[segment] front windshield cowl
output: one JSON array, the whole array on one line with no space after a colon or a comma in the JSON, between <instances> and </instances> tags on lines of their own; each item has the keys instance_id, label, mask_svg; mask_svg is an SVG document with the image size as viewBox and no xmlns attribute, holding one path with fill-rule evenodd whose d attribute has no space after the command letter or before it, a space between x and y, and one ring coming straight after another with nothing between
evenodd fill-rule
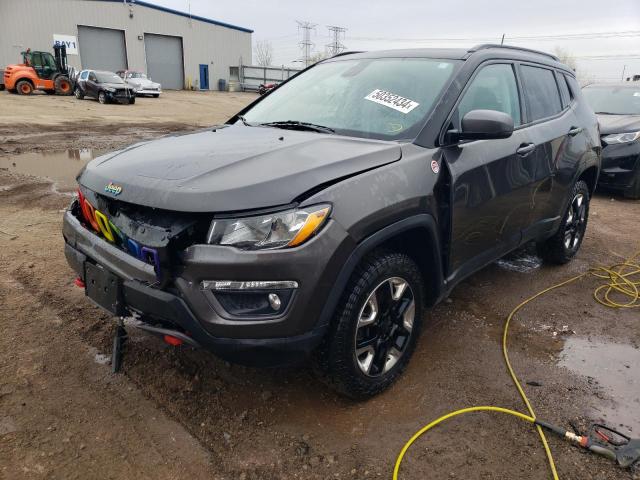
<instances>
[{"instance_id":1,"label":"front windshield cowl","mask_svg":"<svg viewBox=\"0 0 640 480\"><path fill-rule=\"evenodd\" d=\"M446 87L460 61L447 59L419 58L341 58L320 63L280 86L246 112L240 120L251 126L263 125L280 128L313 129L327 133L385 140L413 139L419 134L435 103Z\"/></svg>"}]
</instances>

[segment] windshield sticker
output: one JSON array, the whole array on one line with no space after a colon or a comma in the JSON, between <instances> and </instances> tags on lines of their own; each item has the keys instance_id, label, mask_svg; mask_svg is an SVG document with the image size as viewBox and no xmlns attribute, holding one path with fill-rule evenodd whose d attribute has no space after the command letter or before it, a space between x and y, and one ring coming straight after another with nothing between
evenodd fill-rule
<instances>
[{"instance_id":1,"label":"windshield sticker","mask_svg":"<svg viewBox=\"0 0 640 480\"><path fill-rule=\"evenodd\" d=\"M376 89L364 98L365 99L388 107L403 113L407 114L417 107L419 103L384 90Z\"/></svg>"}]
</instances>

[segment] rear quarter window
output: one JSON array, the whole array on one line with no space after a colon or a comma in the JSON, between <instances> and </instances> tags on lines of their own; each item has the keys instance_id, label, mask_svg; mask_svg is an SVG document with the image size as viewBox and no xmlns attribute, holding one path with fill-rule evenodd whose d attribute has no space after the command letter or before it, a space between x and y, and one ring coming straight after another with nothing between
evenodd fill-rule
<instances>
[{"instance_id":1,"label":"rear quarter window","mask_svg":"<svg viewBox=\"0 0 640 480\"><path fill-rule=\"evenodd\" d=\"M573 99L573 97L569 88L566 77L562 74L558 74L557 79L558 77L558 85L561 93L563 108L569 105Z\"/></svg>"},{"instance_id":2,"label":"rear quarter window","mask_svg":"<svg viewBox=\"0 0 640 480\"><path fill-rule=\"evenodd\" d=\"M558 88L553 71L546 68L522 65L521 70L523 81L525 94L529 111L529 121L535 121L553 116L562 110L562 104Z\"/></svg>"}]
</instances>

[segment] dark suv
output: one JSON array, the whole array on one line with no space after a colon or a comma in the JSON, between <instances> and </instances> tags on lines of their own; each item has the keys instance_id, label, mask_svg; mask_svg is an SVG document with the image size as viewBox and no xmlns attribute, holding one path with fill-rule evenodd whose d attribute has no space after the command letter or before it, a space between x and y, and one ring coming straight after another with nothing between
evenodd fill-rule
<instances>
[{"instance_id":1,"label":"dark suv","mask_svg":"<svg viewBox=\"0 0 640 480\"><path fill-rule=\"evenodd\" d=\"M83 70L78 75L74 92L75 97L80 100L89 97L95 98L101 104L113 103L130 104L134 104L136 97L136 89L126 84L122 78L112 72L105 71Z\"/></svg>"},{"instance_id":2,"label":"dark suv","mask_svg":"<svg viewBox=\"0 0 640 480\"><path fill-rule=\"evenodd\" d=\"M640 199L640 82L627 82L620 84L592 84L583 89L584 96L597 115L599 122L603 149L602 154L602 173L599 179L599 186L622 192L624 196L634 199Z\"/></svg>"},{"instance_id":3,"label":"dark suv","mask_svg":"<svg viewBox=\"0 0 640 480\"><path fill-rule=\"evenodd\" d=\"M139 144L95 159L79 175L79 196L64 215L65 253L90 298L117 316L134 315L140 328L164 336L166 341L204 347L232 361L263 365L299 360L312 355L319 370L339 392L362 399L388 387L407 364L418 337L426 309L439 302L461 280L526 242L536 241L544 258L555 263L567 263L578 251L586 228L590 196L598 180L600 145L596 117L584 101L573 72L550 54L484 44L470 50L408 50L343 54L310 67L245 108L225 125Z\"/></svg>"}]
</instances>

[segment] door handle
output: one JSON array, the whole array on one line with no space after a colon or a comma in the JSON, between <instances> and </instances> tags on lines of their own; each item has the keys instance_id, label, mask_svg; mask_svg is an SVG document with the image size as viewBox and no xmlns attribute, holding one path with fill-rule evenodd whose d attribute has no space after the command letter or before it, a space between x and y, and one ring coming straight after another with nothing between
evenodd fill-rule
<instances>
[{"instance_id":1,"label":"door handle","mask_svg":"<svg viewBox=\"0 0 640 480\"><path fill-rule=\"evenodd\" d=\"M536 149L536 145L532 143L528 143L530 144L524 144L517 149L516 152L518 155L523 157L527 156L531 153Z\"/></svg>"},{"instance_id":2,"label":"door handle","mask_svg":"<svg viewBox=\"0 0 640 480\"><path fill-rule=\"evenodd\" d=\"M568 133L569 136L574 136L582 132L583 130L583 128L579 127L571 127L571 128Z\"/></svg>"}]
</instances>

